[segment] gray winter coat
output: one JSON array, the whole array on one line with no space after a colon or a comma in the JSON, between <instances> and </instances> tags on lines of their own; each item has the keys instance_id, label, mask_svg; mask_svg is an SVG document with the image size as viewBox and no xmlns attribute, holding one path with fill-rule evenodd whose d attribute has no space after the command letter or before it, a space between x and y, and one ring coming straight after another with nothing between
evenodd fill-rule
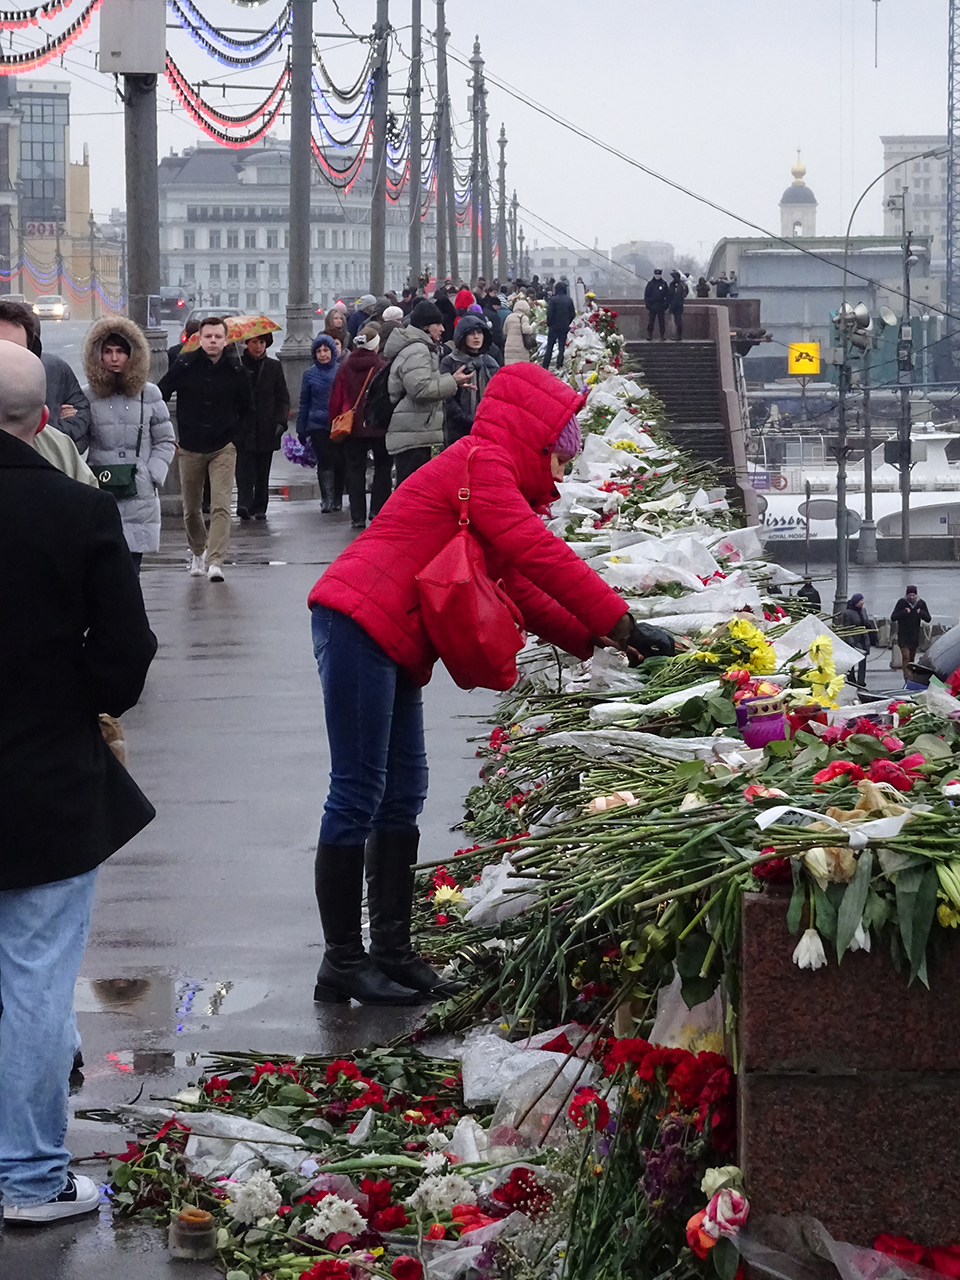
<instances>
[{"instance_id":1,"label":"gray winter coat","mask_svg":"<svg viewBox=\"0 0 960 1280\"><path fill-rule=\"evenodd\" d=\"M138 327L123 317L112 317L94 324L87 337L84 354L85 366L90 383L83 390L90 403L92 421L88 436L76 441L80 449L88 447L87 463L95 469L109 464L137 463L137 496L117 501L127 545L132 552L154 552L159 550L160 526L159 489L164 482L177 447L168 409L157 386L145 380L150 360L150 351ZM99 359L104 339L111 333L121 333L131 345L132 353L123 375L118 379L107 373ZM139 458L136 452L142 405L143 430Z\"/></svg>"},{"instance_id":2,"label":"gray winter coat","mask_svg":"<svg viewBox=\"0 0 960 1280\"><path fill-rule=\"evenodd\" d=\"M441 350L423 330L410 326L395 329L388 337L383 353L384 358L391 361L387 391L395 405L386 439L388 453L394 455L409 449L443 444L444 401L456 393L458 384L452 374L440 374L439 369Z\"/></svg>"}]
</instances>

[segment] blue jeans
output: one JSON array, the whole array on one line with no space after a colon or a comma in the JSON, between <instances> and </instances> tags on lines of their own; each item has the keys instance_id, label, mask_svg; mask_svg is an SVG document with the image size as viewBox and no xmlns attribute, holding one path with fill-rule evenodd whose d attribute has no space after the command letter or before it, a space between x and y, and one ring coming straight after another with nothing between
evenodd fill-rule
<instances>
[{"instance_id":1,"label":"blue jeans","mask_svg":"<svg viewBox=\"0 0 960 1280\"><path fill-rule=\"evenodd\" d=\"M420 687L350 617L322 606L312 607L312 636L323 692L326 726L331 759L330 784L320 828L321 842L336 845L363 845L372 830L398 830L415 828L427 794L428 771L424 743L422 696Z\"/></svg>"},{"instance_id":2,"label":"blue jeans","mask_svg":"<svg viewBox=\"0 0 960 1280\"><path fill-rule=\"evenodd\" d=\"M0 891L0 1194L5 1204L25 1206L43 1203L56 1197L65 1186L70 1155L64 1146L67 1124L68 1079L76 1047L76 1028L73 1016L73 993L89 931L96 876L96 869L79 876L31 888Z\"/></svg>"}]
</instances>

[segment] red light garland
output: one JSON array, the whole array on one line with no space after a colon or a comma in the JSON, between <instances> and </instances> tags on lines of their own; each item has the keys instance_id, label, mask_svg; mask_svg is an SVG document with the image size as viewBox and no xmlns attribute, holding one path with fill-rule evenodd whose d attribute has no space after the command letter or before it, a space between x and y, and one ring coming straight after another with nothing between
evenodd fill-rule
<instances>
[{"instance_id":1,"label":"red light garland","mask_svg":"<svg viewBox=\"0 0 960 1280\"><path fill-rule=\"evenodd\" d=\"M89 25L92 17L100 6L103 0L91 0L84 12L58 36L50 40L39 49L18 54L0 56L0 75L9 75L37 69L60 55L77 40ZM29 25L29 20L19 25ZM51 5L50 12L56 11ZM57 0L58 8L61 1Z\"/></svg>"}]
</instances>

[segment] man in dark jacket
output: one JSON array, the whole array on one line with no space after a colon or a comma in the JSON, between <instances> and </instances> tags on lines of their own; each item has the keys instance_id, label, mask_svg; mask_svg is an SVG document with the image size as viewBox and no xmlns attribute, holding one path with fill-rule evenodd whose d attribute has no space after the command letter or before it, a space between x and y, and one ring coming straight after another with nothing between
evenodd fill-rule
<instances>
[{"instance_id":1,"label":"man in dark jacket","mask_svg":"<svg viewBox=\"0 0 960 1280\"><path fill-rule=\"evenodd\" d=\"M470 432L478 404L489 382L501 367L489 352L492 344L492 333L483 315L469 314L458 321L454 337L454 350L440 361L440 372L453 374L460 368L471 374L471 381L458 388L455 394L444 402L444 446L448 447Z\"/></svg>"},{"instance_id":2,"label":"man in dark jacket","mask_svg":"<svg viewBox=\"0 0 960 1280\"><path fill-rule=\"evenodd\" d=\"M236 469L236 441L247 428L254 412L249 375L235 356L225 354L228 326L223 318L213 317L200 322L200 349L176 360L158 385L165 401L177 394L178 453L185 527L191 554L189 569L191 576L207 576L211 582L224 581L223 562L230 540L232 495ZM202 511L203 482L209 475L211 494L211 519L208 539Z\"/></svg>"},{"instance_id":3,"label":"man in dark jacket","mask_svg":"<svg viewBox=\"0 0 960 1280\"><path fill-rule=\"evenodd\" d=\"M186 322L183 332L184 336L183 341L178 341L167 348L168 368L172 366L181 353L183 345L191 336L199 331L200 322L196 319L191 319Z\"/></svg>"},{"instance_id":4,"label":"man in dark jacket","mask_svg":"<svg viewBox=\"0 0 960 1280\"><path fill-rule=\"evenodd\" d=\"M659 326L659 332L661 341L665 339L665 317L669 299L669 287L663 278L661 269L655 269L653 277L647 283L644 294L644 303L648 312L649 320L647 331L647 341L653 340L653 332L655 321Z\"/></svg>"},{"instance_id":5,"label":"man in dark jacket","mask_svg":"<svg viewBox=\"0 0 960 1280\"><path fill-rule=\"evenodd\" d=\"M70 1156L63 1144L67 1121L68 1079L74 1054L73 993L89 929L97 867L152 820L155 811L103 741L97 713L119 716L138 701L155 647L114 499L107 493L69 479L44 460L28 443L46 422L44 369L39 359L19 344L0 340L0 544L17 552L0 557L0 590L4 604L4 625L0 630L0 681L4 693L0 722L0 1118L0 1191L6 1223L44 1224L98 1209L99 1193L94 1180L67 1172Z\"/></svg>"},{"instance_id":6,"label":"man in dark jacket","mask_svg":"<svg viewBox=\"0 0 960 1280\"><path fill-rule=\"evenodd\" d=\"M557 369L562 369L568 332L576 313L575 303L568 293L566 284L562 281L555 285L555 291L547 301L547 343L543 367L549 369L554 346L557 345Z\"/></svg>"},{"instance_id":7,"label":"man in dark jacket","mask_svg":"<svg viewBox=\"0 0 960 1280\"><path fill-rule=\"evenodd\" d=\"M681 277L679 271L674 270L671 274L671 281L668 287L668 299L667 306L674 323L676 341L682 340L684 302L688 291L687 286Z\"/></svg>"},{"instance_id":8,"label":"man in dark jacket","mask_svg":"<svg viewBox=\"0 0 960 1280\"><path fill-rule=\"evenodd\" d=\"M28 349L41 359L46 377L46 405L49 414L47 426L58 429L76 440L85 438L90 428L90 406L70 365L60 357L42 351L40 322L30 308L22 304L8 302L0 299L0 327L11 326L22 329L26 333Z\"/></svg>"},{"instance_id":9,"label":"man in dark jacket","mask_svg":"<svg viewBox=\"0 0 960 1280\"><path fill-rule=\"evenodd\" d=\"M931 622L931 616L925 601L918 597L916 585L907 585L905 596L898 600L891 614L891 621L897 623L897 643L900 649L904 675L906 679L909 664L914 662L921 635L921 622Z\"/></svg>"},{"instance_id":10,"label":"man in dark jacket","mask_svg":"<svg viewBox=\"0 0 960 1280\"><path fill-rule=\"evenodd\" d=\"M254 404L254 415L240 435L237 446L237 513L241 520L266 519L269 491L269 476L274 452L280 448L280 440L288 422L290 411L290 397L280 363L267 357L267 348L272 345L272 334L247 339L241 361L251 378Z\"/></svg>"}]
</instances>

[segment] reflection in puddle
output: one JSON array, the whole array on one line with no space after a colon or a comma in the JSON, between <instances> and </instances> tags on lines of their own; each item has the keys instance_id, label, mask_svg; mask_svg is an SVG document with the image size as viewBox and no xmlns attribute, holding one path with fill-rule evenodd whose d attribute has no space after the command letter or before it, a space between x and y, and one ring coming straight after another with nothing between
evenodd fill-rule
<instances>
[{"instance_id":1,"label":"reflection in puddle","mask_svg":"<svg viewBox=\"0 0 960 1280\"><path fill-rule=\"evenodd\" d=\"M201 1028L207 1018L223 1017L247 1010L267 999L270 990L262 983L252 980L174 978L161 974L151 978L145 977L95 979L79 978L75 987L74 1008L79 1013L112 1013L132 1017L141 1024L148 1023L157 1029L172 1027L179 1034Z\"/></svg>"}]
</instances>

